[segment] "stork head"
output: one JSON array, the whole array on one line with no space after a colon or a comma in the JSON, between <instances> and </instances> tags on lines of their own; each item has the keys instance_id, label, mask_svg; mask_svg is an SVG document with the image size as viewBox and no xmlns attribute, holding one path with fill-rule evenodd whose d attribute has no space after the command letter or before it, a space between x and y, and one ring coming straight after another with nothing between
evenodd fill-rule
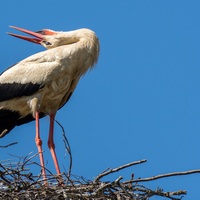
<instances>
[{"instance_id":1,"label":"stork head","mask_svg":"<svg viewBox=\"0 0 200 200\"><path fill-rule=\"evenodd\" d=\"M25 33L30 35L34 36L34 38L32 37L24 36L16 34L10 33L8 33L9 35L31 42L38 44L40 44L46 48L47 49L49 49L54 48L59 46L71 44L77 42L82 38L83 38L87 35L94 36L94 32L88 29L83 29L75 31L63 32L58 32L48 29L44 29L40 31L35 32L21 28L16 27L14 26L10 26L10 27Z\"/></svg>"},{"instance_id":2,"label":"stork head","mask_svg":"<svg viewBox=\"0 0 200 200\"><path fill-rule=\"evenodd\" d=\"M10 35L27 41L42 45L46 48L48 49L51 48L56 47L49 41L47 40L49 39L45 37L50 37L50 38L54 37L57 33L57 32L47 29L46 29L39 31L35 32L21 28L13 26L10 26L10 27L25 33L31 35L35 37L32 37L24 36L20 35L11 33L7 33Z\"/></svg>"}]
</instances>

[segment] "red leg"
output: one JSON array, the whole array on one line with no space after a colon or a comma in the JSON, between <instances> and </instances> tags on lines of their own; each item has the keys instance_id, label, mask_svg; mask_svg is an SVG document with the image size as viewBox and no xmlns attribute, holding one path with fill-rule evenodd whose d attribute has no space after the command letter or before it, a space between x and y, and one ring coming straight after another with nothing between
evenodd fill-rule
<instances>
[{"instance_id":1,"label":"red leg","mask_svg":"<svg viewBox=\"0 0 200 200\"><path fill-rule=\"evenodd\" d=\"M42 141L40 137L39 122L39 114L40 113L36 112L36 118L35 116L36 120L36 135L35 139L36 145L38 149L39 156L42 169L42 173L45 180L46 178L46 173L44 165L43 151L42 148Z\"/></svg>"},{"instance_id":2,"label":"red leg","mask_svg":"<svg viewBox=\"0 0 200 200\"><path fill-rule=\"evenodd\" d=\"M55 150L54 137L53 139L54 131L54 120L55 114L51 114L50 117L50 128L49 132L48 145L50 151L53 159L57 174L59 175L61 174L57 158Z\"/></svg>"}]
</instances>

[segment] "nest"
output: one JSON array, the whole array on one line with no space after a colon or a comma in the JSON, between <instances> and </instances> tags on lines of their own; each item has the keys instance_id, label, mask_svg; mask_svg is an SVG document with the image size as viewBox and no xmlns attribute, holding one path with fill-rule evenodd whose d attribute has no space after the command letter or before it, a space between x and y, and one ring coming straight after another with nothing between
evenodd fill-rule
<instances>
[{"instance_id":1,"label":"nest","mask_svg":"<svg viewBox=\"0 0 200 200\"><path fill-rule=\"evenodd\" d=\"M75 176L68 173L64 173L59 176L53 174L47 170L48 174L46 181L44 180L41 174L37 175L32 174L29 168L41 165L33 161L33 157L38 155L28 155L25 157L19 157L18 162L11 162L11 160L1 161L0 166L0 199L11 200L34 200L36 199L45 200L49 199L54 200L70 200L74 199L79 200L91 200L95 199L101 200L105 199L112 200L114 199L119 200L146 200L156 196L162 197L165 199L180 200L186 194L186 190L172 191L165 191L160 188L156 188L155 190L145 187L144 182L150 181L171 176L183 175L195 173L200 173L200 170L194 170L183 172L177 172L144 178L135 179L133 174L131 174L131 180L123 181L122 175L113 181L102 181L102 178L104 178L112 173L118 172L132 166L144 163L147 160L136 161L116 168L108 169L99 174L94 180L88 180L81 176Z\"/></svg>"}]
</instances>

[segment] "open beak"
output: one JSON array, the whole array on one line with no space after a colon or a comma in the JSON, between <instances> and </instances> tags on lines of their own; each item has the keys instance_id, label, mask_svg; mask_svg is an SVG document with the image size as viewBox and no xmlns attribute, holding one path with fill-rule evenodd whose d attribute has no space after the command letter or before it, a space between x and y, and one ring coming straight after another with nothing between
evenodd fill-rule
<instances>
[{"instance_id":1,"label":"open beak","mask_svg":"<svg viewBox=\"0 0 200 200\"><path fill-rule=\"evenodd\" d=\"M35 37L36 38L32 38L27 36L17 35L19 34L7 33L10 35L21 39L26 40L30 42L36 43L37 44L41 44L41 43L43 40L43 35L39 33L31 31L21 28L16 27L14 26L10 26L10 27L25 33L31 35Z\"/></svg>"}]
</instances>

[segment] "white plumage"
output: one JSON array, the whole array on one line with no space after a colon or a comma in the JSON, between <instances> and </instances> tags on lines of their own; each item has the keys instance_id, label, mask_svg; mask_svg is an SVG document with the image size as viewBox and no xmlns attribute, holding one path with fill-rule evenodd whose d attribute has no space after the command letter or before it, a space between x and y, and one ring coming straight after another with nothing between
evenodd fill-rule
<instances>
[{"instance_id":1,"label":"white plumage","mask_svg":"<svg viewBox=\"0 0 200 200\"><path fill-rule=\"evenodd\" d=\"M18 98L8 99L6 101L0 102L0 108L5 109L18 111L22 117L23 117L31 113L35 116L32 106L30 103L33 98L38 98L39 111L43 110L49 114L54 113L65 103L69 95L73 92L80 77L91 67L96 63L98 57L99 47L98 39L92 31L88 29L80 29L75 31L65 32L61 32L55 35L57 36L52 35L44 37L44 39L52 44L49 50L38 53L27 58L21 61L11 68L5 71L0 77L0 84L8 83L15 84L15 83L26 84L31 83L40 85L40 89L35 93L29 96L23 96ZM47 48L49 48L45 43L41 43ZM61 39L59 44L59 38ZM21 103L24 106L20 106Z\"/></svg>"},{"instance_id":2,"label":"white plumage","mask_svg":"<svg viewBox=\"0 0 200 200\"><path fill-rule=\"evenodd\" d=\"M14 34L10 34L10 35L43 45L47 50L33 55L19 62L2 73L0 77L0 137L2 137L10 131L14 127L31 121L48 114L53 117L54 117L58 109L62 107L67 102L74 90L81 76L85 74L97 61L99 53L99 42L97 37L94 32L86 28L67 32L57 32L47 29L37 32L33 32L21 28L11 27L26 33L27 33L36 37L37 38L31 38ZM49 143L53 142L50 135Z\"/></svg>"}]
</instances>

